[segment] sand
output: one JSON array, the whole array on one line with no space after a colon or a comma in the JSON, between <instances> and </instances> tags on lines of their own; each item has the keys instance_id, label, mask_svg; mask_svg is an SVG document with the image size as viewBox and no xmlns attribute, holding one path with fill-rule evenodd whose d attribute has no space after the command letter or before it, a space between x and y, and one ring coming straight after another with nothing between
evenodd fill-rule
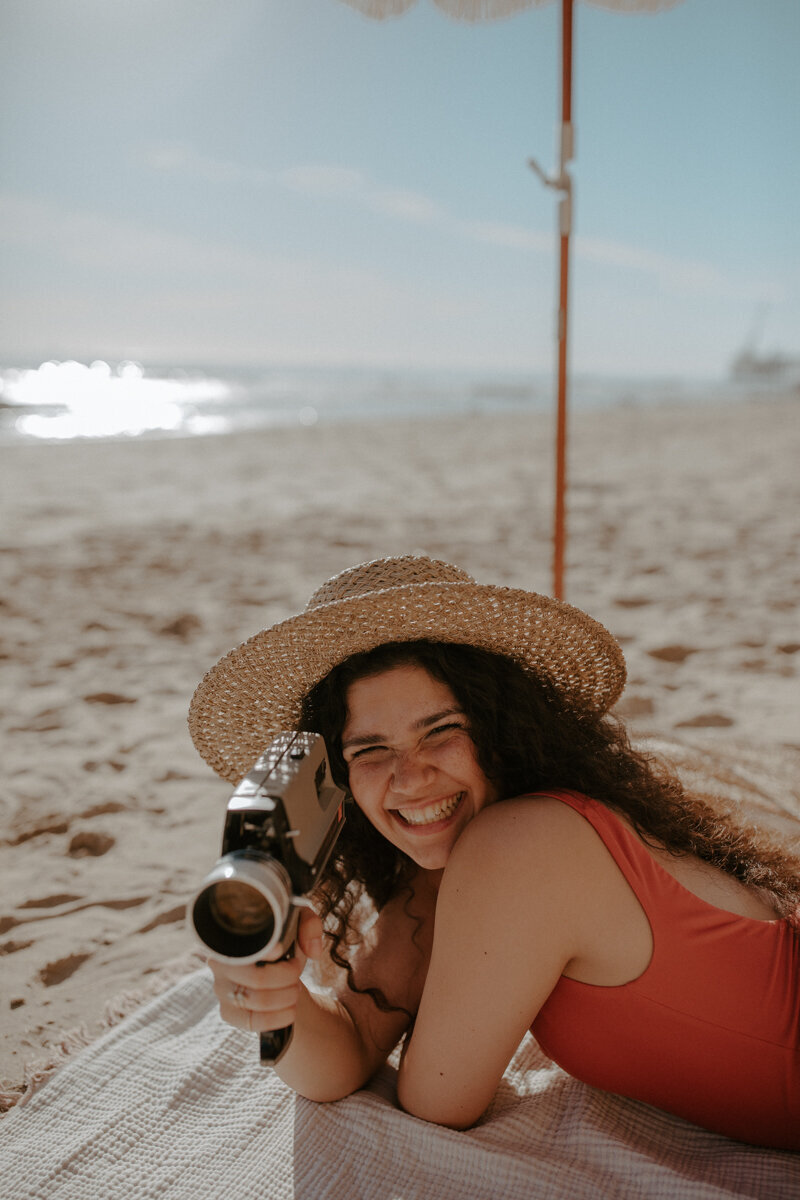
<instances>
[{"instance_id":1,"label":"sand","mask_svg":"<svg viewBox=\"0 0 800 1200\"><path fill-rule=\"evenodd\" d=\"M217 855L228 786L214 777L191 746L184 715L200 675L227 649L265 625L298 611L319 581L355 562L389 553L424 552L457 562L482 581L551 590L552 421L548 415L457 418L290 429L203 439L14 446L0 453L5 517L1 541L3 794L0 803L0 1014L0 1080L17 1087L28 1065L76 1026L91 1033L168 965L187 970L193 946L183 920L187 898ZM624 644L630 681L618 708L637 734L680 736L696 746L752 746L775 750L790 778L800 759L799 617L800 399L755 398L742 404L616 408L572 417L567 598L603 621Z\"/></svg>"}]
</instances>

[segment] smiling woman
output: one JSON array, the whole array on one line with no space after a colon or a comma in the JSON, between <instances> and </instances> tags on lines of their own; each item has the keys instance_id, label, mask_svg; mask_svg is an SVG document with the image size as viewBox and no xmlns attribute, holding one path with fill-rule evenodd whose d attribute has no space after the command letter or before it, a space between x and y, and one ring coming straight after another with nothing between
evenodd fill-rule
<instances>
[{"instance_id":1,"label":"smiling woman","mask_svg":"<svg viewBox=\"0 0 800 1200\"><path fill-rule=\"evenodd\" d=\"M304 913L296 958L254 967L211 961L223 1018L240 1027L264 1032L294 1023L295 1039L276 1069L288 1084L314 1101L338 1099L363 1085L406 1033L397 1098L414 1115L459 1129L483 1115L519 1042L530 1028L548 1053L579 1079L663 1109L711 1130L764 1146L800 1149L800 1005L798 919L800 864L687 792L666 766L632 749L621 725L607 714L625 682L621 650L605 629L579 610L535 593L477 584L460 569L425 558L405 557L362 564L323 584L301 614L256 635L218 662L197 689L189 717L195 744L220 774L237 781L279 728L304 728L324 735L335 780L349 793L349 816L316 894L318 914ZM334 997L313 996L299 980L306 954L340 970ZM361 898L371 902L374 920L365 921Z\"/></svg>"},{"instance_id":2,"label":"smiling woman","mask_svg":"<svg viewBox=\"0 0 800 1200\"><path fill-rule=\"evenodd\" d=\"M493 789L479 765L466 717L449 688L418 665L401 665L356 679L347 690L348 719L342 734L342 749L352 793L372 825L419 866L427 870L442 870L460 833L474 816L495 798Z\"/></svg>"}]
</instances>

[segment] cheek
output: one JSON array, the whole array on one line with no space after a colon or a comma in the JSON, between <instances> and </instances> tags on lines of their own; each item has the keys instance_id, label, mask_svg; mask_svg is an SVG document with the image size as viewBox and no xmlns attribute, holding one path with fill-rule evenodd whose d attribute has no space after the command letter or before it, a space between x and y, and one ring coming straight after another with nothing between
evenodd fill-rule
<instances>
[{"instance_id":1,"label":"cheek","mask_svg":"<svg viewBox=\"0 0 800 1200\"><path fill-rule=\"evenodd\" d=\"M473 778L477 776L484 780L485 776L479 765L475 748L471 742L459 742L447 748L440 763L443 769L447 769L452 773Z\"/></svg>"},{"instance_id":2,"label":"cheek","mask_svg":"<svg viewBox=\"0 0 800 1200\"><path fill-rule=\"evenodd\" d=\"M348 774L349 790L359 808L369 817L371 810L374 810L379 803L383 789L377 772L364 764L360 764L356 767L352 767Z\"/></svg>"}]
</instances>

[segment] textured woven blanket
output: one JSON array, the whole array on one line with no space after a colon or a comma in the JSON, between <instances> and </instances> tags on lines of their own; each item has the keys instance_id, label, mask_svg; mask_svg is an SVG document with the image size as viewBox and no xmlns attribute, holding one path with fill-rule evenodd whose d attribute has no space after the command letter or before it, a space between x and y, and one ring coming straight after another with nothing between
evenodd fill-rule
<instances>
[{"instance_id":1,"label":"textured woven blanket","mask_svg":"<svg viewBox=\"0 0 800 1200\"><path fill-rule=\"evenodd\" d=\"M206 968L178 982L73 1058L0 1125L0 1200L431 1200L611 1200L722 1200L729 1197L793 1200L800 1198L800 1155L753 1148L716 1136L645 1106L597 1091L573 1080L544 1058L532 1038L527 1036L505 1074L493 1104L478 1126L460 1133L422 1122L401 1112L394 1103L395 1068L391 1061L365 1089L338 1103L317 1105L298 1097L258 1061L257 1038L229 1028L220 1019ZM737 770L685 750L681 768L718 792L762 802L765 812L781 806L789 822L797 812L796 794L774 764L739 751Z\"/></svg>"},{"instance_id":2,"label":"textured woven blanket","mask_svg":"<svg viewBox=\"0 0 800 1200\"><path fill-rule=\"evenodd\" d=\"M220 1022L207 971L202 970L175 985L73 1059L21 1108L12 1111L0 1127L0 1195L6 1200L389 1200L576 1200L619 1197L670 1200L739 1197L794 1200L800 1195L800 1155L753 1149L705 1132L642 1105L605 1094L576 1082L545 1060L530 1037L521 1045L482 1124L467 1132L454 1132L409 1117L393 1105L394 1069L387 1066L366 1089L338 1103L318 1105L298 1097L258 1061L257 1040Z\"/></svg>"}]
</instances>

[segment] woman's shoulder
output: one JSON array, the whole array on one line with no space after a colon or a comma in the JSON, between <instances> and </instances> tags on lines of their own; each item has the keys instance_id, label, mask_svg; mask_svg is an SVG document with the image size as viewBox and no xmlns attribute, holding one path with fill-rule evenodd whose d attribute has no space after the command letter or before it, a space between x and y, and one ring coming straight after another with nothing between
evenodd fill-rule
<instances>
[{"instance_id":1,"label":"woman's shoulder","mask_svg":"<svg viewBox=\"0 0 800 1200\"><path fill-rule=\"evenodd\" d=\"M591 824L586 818L586 812L607 811L601 803L578 793L553 791L527 794L495 802L478 814L467 828L459 841L459 846L464 836L489 843L495 840L510 846L521 838L527 846L530 839L540 839L546 835L547 846L553 848L565 839L572 845L576 839L589 843L597 839Z\"/></svg>"},{"instance_id":2,"label":"woman's shoulder","mask_svg":"<svg viewBox=\"0 0 800 1200\"><path fill-rule=\"evenodd\" d=\"M464 866L466 875L478 868L483 882L492 871L509 876L524 876L537 892L545 888L569 894L580 881L582 893L586 883L608 871L609 857L601 837L584 814L586 807L604 807L586 797L575 807L551 793L534 793L495 802L479 813L467 827L456 844L447 867L450 874Z\"/></svg>"}]
</instances>

